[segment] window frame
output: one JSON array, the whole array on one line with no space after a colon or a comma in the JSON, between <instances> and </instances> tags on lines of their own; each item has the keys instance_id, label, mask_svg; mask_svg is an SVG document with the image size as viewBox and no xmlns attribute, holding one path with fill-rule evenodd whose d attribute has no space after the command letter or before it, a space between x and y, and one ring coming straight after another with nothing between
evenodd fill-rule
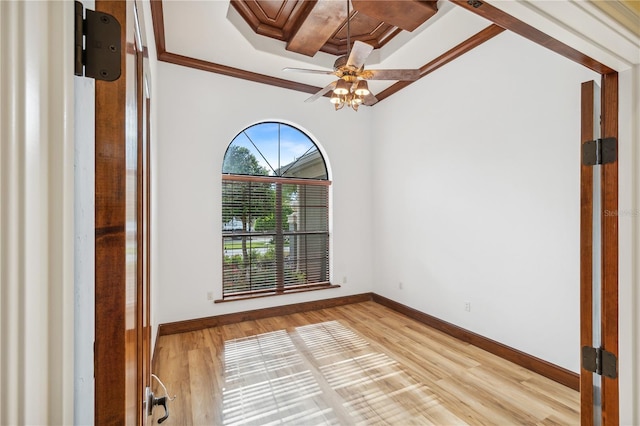
<instances>
[{"instance_id":1,"label":"window frame","mask_svg":"<svg viewBox=\"0 0 640 426\"><path fill-rule=\"evenodd\" d=\"M236 138L228 145L223 161L222 186L222 200L221 204L223 227L221 231L222 251L222 299L215 300L216 303L228 301L295 293L299 292L341 287L330 283L331 255L330 245L331 241L330 224L330 188L332 183L328 178L328 170L325 158L315 142L303 131L289 124L271 121L257 124L276 124L291 127L305 136L317 151L326 174L321 178L291 177L228 173L223 172L228 152L234 144ZM275 185L275 229L257 232L250 229L243 229L239 233L235 227L224 229L225 219L225 186L234 182ZM321 199L326 197L319 211L327 216L321 222L322 229L316 230L307 229L299 230L286 228L288 222L282 220L282 185L297 185L305 187L325 186L326 193L320 193ZM320 249L315 248L309 258L305 248L301 263L307 268L311 258L312 266L320 265L320 279L302 284L287 282L284 276L285 263L290 261L284 259L284 237L295 238L296 244L301 240L306 242L310 236L312 242L315 235L319 235ZM276 277L273 286L253 288L251 281L254 276L252 258L245 259L247 242L256 237L272 237L275 244L275 265ZM250 268L248 289L230 292L227 286L230 280L228 259L225 248L230 238L243 237L243 271L248 264ZM242 134L255 125L248 127L238 134ZM301 261L296 254L293 261ZM278 133L278 149L280 149L279 131ZM306 193L306 189L299 191Z\"/></svg>"}]
</instances>

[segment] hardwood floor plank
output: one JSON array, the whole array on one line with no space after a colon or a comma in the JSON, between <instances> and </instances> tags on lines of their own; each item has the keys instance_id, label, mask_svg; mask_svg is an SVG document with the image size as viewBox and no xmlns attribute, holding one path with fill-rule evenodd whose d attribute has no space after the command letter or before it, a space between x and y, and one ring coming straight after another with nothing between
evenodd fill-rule
<instances>
[{"instance_id":1,"label":"hardwood floor plank","mask_svg":"<svg viewBox=\"0 0 640 426\"><path fill-rule=\"evenodd\" d=\"M516 381L502 375L497 375L494 370L488 370L480 366L472 369L468 370L463 379L467 380L470 378L479 383L486 393L491 394L505 405L509 405L511 414L518 417L523 424L533 424L547 417L551 414L551 408L531 397L526 392L522 392L523 387Z\"/></svg>"},{"instance_id":2,"label":"hardwood floor plank","mask_svg":"<svg viewBox=\"0 0 640 426\"><path fill-rule=\"evenodd\" d=\"M174 401L169 402L171 424L194 425L191 410L191 390L189 380L189 361L187 353L183 351L184 342L182 340L183 337L187 343L191 336L175 335L170 336L165 336L157 341L157 349L156 362L154 368L154 374L160 378L167 387L170 396L179 395ZM159 397L164 395L164 391L157 382L154 382L152 388L155 396ZM161 408L154 410L153 422L156 422L164 414Z\"/></svg>"},{"instance_id":3,"label":"hardwood floor plank","mask_svg":"<svg viewBox=\"0 0 640 426\"><path fill-rule=\"evenodd\" d=\"M503 406L497 401L485 397L481 399L475 396L486 391L470 383L463 381L444 379L439 382L435 390L450 408L453 412L465 413L462 417L469 425L502 425L512 424L514 421L513 417L504 411Z\"/></svg>"},{"instance_id":4,"label":"hardwood floor plank","mask_svg":"<svg viewBox=\"0 0 640 426\"><path fill-rule=\"evenodd\" d=\"M194 424L203 425L219 424L219 417L214 409L214 403L215 401L212 389L216 387L215 374L213 370L214 363L211 355L211 351L207 348L188 350L191 405L191 413Z\"/></svg>"},{"instance_id":5,"label":"hardwood floor plank","mask_svg":"<svg viewBox=\"0 0 640 426\"><path fill-rule=\"evenodd\" d=\"M155 372L178 397L170 403L171 416L165 425L218 424L289 424L298 426L307 424L364 425L370 424L435 425L555 424L570 425L579 423L579 393L471 345L460 341L372 301L219 326L195 332L160 336L157 345Z\"/></svg>"},{"instance_id":6,"label":"hardwood floor plank","mask_svg":"<svg viewBox=\"0 0 640 426\"><path fill-rule=\"evenodd\" d=\"M554 385L557 383L550 379L535 374L534 376L522 382L522 385L529 388L540 395L544 395L544 398L555 400L563 406L575 411L577 407L574 406L576 392L569 388L565 387L558 387Z\"/></svg>"}]
</instances>

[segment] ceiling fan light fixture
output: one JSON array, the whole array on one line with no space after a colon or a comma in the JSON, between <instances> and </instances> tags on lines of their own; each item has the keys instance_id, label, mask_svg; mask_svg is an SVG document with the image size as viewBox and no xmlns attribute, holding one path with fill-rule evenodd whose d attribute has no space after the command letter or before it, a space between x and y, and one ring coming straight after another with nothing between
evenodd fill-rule
<instances>
[{"instance_id":1,"label":"ceiling fan light fixture","mask_svg":"<svg viewBox=\"0 0 640 426\"><path fill-rule=\"evenodd\" d=\"M331 74L339 78L321 89L304 102L311 102L330 93L330 101L338 111L346 105L356 111L360 105L372 106L379 101L369 89L367 80L381 80L414 81L421 77L422 73L417 69L365 70L364 65L367 58L373 51L374 47L364 42L357 40L351 46L350 31L350 24L351 20L350 5L351 0L345 0L347 4L347 17L346 21L347 37L347 54L336 59L333 71L292 68L285 68L285 70L322 74Z\"/></svg>"},{"instance_id":2,"label":"ceiling fan light fixture","mask_svg":"<svg viewBox=\"0 0 640 426\"><path fill-rule=\"evenodd\" d=\"M339 95L344 95L348 94L350 89L349 87L349 83L343 79L339 79L336 84L336 86L333 92L334 94Z\"/></svg>"},{"instance_id":3,"label":"ceiling fan light fixture","mask_svg":"<svg viewBox=\"0 0 640 426\"><path fill-rule=\"evenodd\" d=\"M359 96L366 96L371 93L369 90L367 81L365 80L358 80L354 93Z\"/></svg>"}]
</instances>

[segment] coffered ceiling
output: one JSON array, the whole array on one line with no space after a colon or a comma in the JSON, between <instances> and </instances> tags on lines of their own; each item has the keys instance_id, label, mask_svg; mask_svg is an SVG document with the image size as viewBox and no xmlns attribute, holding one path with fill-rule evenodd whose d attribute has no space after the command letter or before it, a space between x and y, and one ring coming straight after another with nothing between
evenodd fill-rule
<instances>
[{"instance_id":1,"label":"coffered ceiling","mask_svg":"<svg viewBox=\"0 0 640 426\"><path fill-rule=\"evenodd\" d=\"M349 10L347 2L338 0L319 0L314 2L301 0L231 0L231 5L243 18L256 33L265 36L286 42L286 49L303 55L314 56L319 50L332 54L343 55L347 53L348 34L351 41L359 40L369 44L375 48L380 48L403 30L412 32L437 12L436 0L420 0L398 1L380 0L376 1L352 0L353 9Z\"/></svg>"},{"instance_id":2,"label":"coffered ceiling","mask_svg":"<svg viewBox=\"0 0 640 426\"><path fill-rule=\"evenodd\" d=\"M367 69L419 69L421 78L507 29L522 35L598 72L611 71L607 67L505 13L490 4L477 0L374 0L351 0L348 22L347 0L213 0L209 1L175 0L150 0L159 60L299 91L301 102L335 79L329 75L284 72L285 67L331 70L336 59L347 52L347 21L350 27L350 42L361 40L373 46L374 50L364 63ZM370 81L370 88L380 100L407 86L410 82ZM633 30L639 18L633 11L634 2L618 1L608 15L621 14Z\"/></svg>"}]
</instances>

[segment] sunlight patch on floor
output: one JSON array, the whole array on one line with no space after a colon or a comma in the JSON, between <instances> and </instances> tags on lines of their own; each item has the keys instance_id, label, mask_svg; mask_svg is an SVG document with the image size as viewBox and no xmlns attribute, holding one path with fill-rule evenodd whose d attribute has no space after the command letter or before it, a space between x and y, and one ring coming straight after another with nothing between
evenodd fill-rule
<instances>
[{"instance_id":1,"label":"sunlight patch on floor","mask_svg":"<svg viewBox=\"0 0 640 426\"><path fill-rule=\"evenodd\" d=\"M385 354L377 351L363 338L336 320L298 327L290 332L283 330L225 341L224 362L225 380L223 392L223 417L225 425L293 425L324 424L328 425L376 423L465 424L463 421L442 407L437 396L428 387L412 378L399 363Z\"/></svg>"}]
</instances>

